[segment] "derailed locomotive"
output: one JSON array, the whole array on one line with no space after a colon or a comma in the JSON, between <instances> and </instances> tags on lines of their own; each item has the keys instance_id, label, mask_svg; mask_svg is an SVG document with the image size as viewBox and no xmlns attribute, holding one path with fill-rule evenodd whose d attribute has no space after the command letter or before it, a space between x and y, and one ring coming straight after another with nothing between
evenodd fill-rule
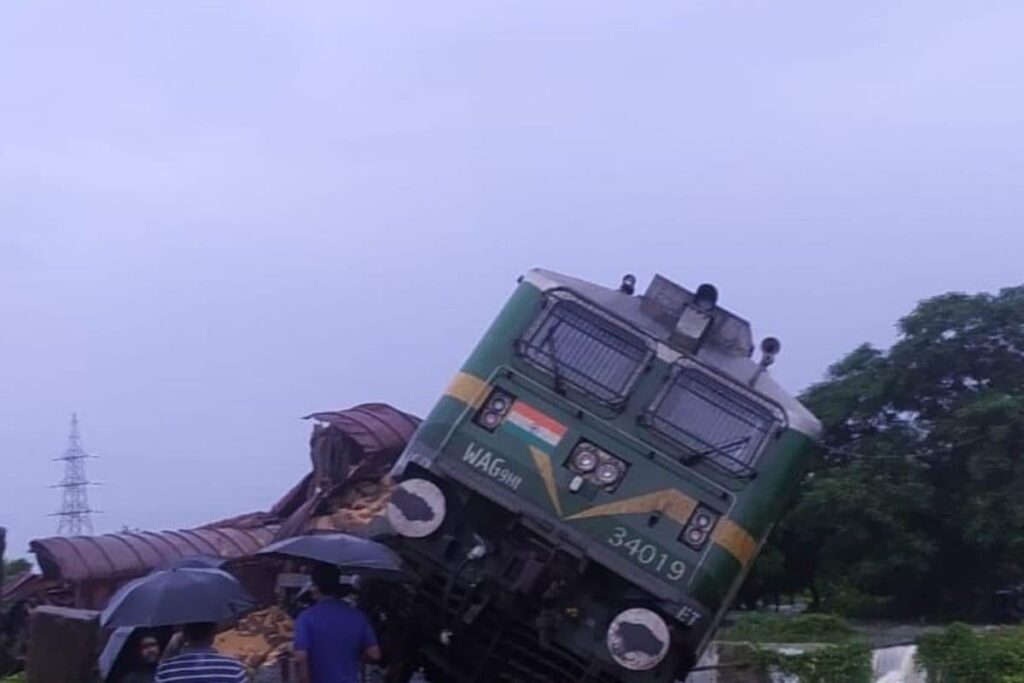
<instances>
[{"instance_id":1,"label":"derailed locomotive","mask_svg":"<svg viewBox=\"0 0 1024 683\"><path fill-rule=\"evenodd\" d=\"M616 289L541 270L528 273L414 436L392 473L398 484L387 509L395 546L420 580L414 594L390 610L390 638L400 629L405 647L440 681L659 682L683 678L701 655L811 456L819 421L772 379L766 370L780 349L777 340L765 338L757 362L749 323L717 305L717 290L704 284L693 293L657 275L643 295L634 293L635 279L627 275Z\"/></svg>"}]
</instances>

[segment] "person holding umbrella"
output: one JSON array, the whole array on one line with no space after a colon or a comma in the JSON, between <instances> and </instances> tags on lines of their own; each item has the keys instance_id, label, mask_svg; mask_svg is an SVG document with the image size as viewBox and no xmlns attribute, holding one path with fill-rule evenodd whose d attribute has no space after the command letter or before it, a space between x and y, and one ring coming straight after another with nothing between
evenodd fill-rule
<instances>
[{"instance_id":1,"label":"person holding umbrella","mask_svg":"<svg viewBox=\"0 0 1024 683\"><path fill-rule=\"evenodd\" d=\"M122 627L115 630L107 641L98 663L101 680L111 683L153 683L157 667L161 657L161 644L159 634L154 630L142 629L131 627Z\"/></svg>"},{"instance_id":2,"label":"person holding umbrella","mask_svg":"<svg viewBox=\"0 0 1024 683\"><path fill-rule=\"evenodd\" d=\"M126 584L112 598L99 619L104 628L143 627L151 628L184 624L184 646L181 653L167 658L157 668L155 682L160 683L242 683L247 680L246 670L237 660L218 654L212 647L217 623L232 621L255 607L256 603L234 577L219 569L196 567L179 567L156 572Z\"/></svg>"},{"instance_id":3,"label":"person holding umbrella","mask_svg":"<svg viewBox=\"0 0 1024 683\"><path fill-rule=\"evenodd\" d=\"M376 636L367 616L361 611L343 600L339 569L333 565L318 563L313 565L312 574L313 590L316 603L302 612L296 621L293 654L296 665L297 683L358 683L361 662L380 662L381 653Z\"/></svg>"}]
</instances>

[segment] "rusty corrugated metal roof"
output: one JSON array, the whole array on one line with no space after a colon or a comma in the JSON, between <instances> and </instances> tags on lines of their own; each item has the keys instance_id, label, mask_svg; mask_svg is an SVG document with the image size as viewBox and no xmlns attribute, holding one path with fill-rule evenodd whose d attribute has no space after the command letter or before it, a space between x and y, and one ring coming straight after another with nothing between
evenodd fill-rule
<instances>
[{"instance_id":1,"label":"rusty corrugated metal roof","mask_svg":"<svg viewBox=\"0 0 1024 683\"><path fill-rule=\"evenodd\" d=\"M381 403L370 403L339 411L314 413L304 417L333 425L342 430L356 442L368 456L393 452L397 454L403 450L420 422L418 418L398 410L389 405Z\"/></svg>"},{"instance_id":2,"label":"rusty corrugated metal roof","mask_svg":"<svg viewBox=\"0 0 1024 683\"><path fill-rule=\"evenodd\" d=\"M29 572L24 572L5 582L0 589L0 602L5 602L9 601L14 602L22 598L24 594L30 593L44 580L40 575Z\"/></svg>"},{"instance_id":3,"label":"rusty corrugated metal roof","mask_svg":"<svg viewBox=\"0 0 1024 683\"><path fill-rule=\"evenodd\" d=\"M54 537L35 540L30 543L30 549L35 555L45 578L68 581L86 581L131 578L145 574L153 569L183 558L198 555L208 555L230 559L254 553L272 540L277 527L261 528L204 528L178 531L123 533L88 537Z\"/></svg>"},{"instance_id":4,"label":"rusty corrugated metal roof","mask_svg":"<svg viewBox=\"0 0 1024 683\"><path fill-rule=\"evenodd\" d=\"M267 513L252 513L213 523L197 529L178 531L124 533L88 537L53 537L31 541L30 546L45 577L71 582L134 578L173 561L196 555L208 555L231 559L254 553L272 540L283 517L287 517L310 495L309 484L311 477L307 476ZM420 422L418 418L381 403L369 403L344 410L314 413L305 417L334 426L357 444L365 456L384 459L395 458L402 452Z\"/></svg>"}]
</instances>

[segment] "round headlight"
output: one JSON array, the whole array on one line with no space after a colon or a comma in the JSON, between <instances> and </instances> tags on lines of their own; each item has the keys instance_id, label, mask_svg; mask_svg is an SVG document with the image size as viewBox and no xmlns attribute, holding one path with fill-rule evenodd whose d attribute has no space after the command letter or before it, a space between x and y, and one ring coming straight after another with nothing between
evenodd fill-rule
<instances>
[{"instance_id":1,"label":"round headlight","mask_svg":"<svg viewBox=\"0 0 1024 683\"><path fill-rule=\"evenodd\" d=\"M688 544L695 545L700 545L705 541L706 535L704 531L696 527L692 527L686 530L685 537Z\"/></svg>"},{"instance_id":2,"label":"round headlight","mask_svg":"<svg viewBox=\"0 0 1024 683\"><path fill-rule=\"evenodd\" d=\"M488 411L483 414L482 419L481 417L484 426L490 429L495 428L499 423L500 419L500 415L497 413Z\"/></svg>"},{"instance_id":3,"label":"round headlight","mask_svg":"<svg viewBox=\"0 0 1024 683\"><path fill-rule=\"evenodd\" d=\"M571 463L576 470L581 473L588 473L592 471L597 467L598 459L597 453L591 448L581 448L572 455Z\"/></svg>"},{"instance_id":4,"label":"round headlight","mask_svg":"<svg viewBox=\"0 0 1024 683\"><path fill-rule=\"evenodd\" d=\"M608 485L615 483L621 475L621 470L616 464L609 462L605 462L598 466L595 473L596 477L601 484Z\"/></svg>"},{"instance_id":5,"label":"round headlight","mask_svg":"<svg viewBox=\"0 0 1024 683\"><path fill-rule=\"evenodd\" d=\"M506 397L502 396L495 396L490 403L490 409L498 413L504 413L508 407L508 401Z\"/></svg>"},{"instance_id":6,"label":"round headlight","mask_svg":"<svg viewBox=\"0 0 1024 683\"><path fill-rule=\"evenodd\" d=\"M705 512L699 512L694 516L693 525L703 530L708 530L711 526L713 521L711 515Z\"/></svg>"}]
</instances>

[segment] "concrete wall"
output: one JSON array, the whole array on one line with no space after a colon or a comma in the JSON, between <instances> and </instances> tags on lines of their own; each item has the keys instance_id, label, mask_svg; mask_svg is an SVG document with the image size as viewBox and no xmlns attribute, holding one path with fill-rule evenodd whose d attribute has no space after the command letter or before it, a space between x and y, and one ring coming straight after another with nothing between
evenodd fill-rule
<instances>
[{"instance_id":1,"label":"concrete wall","mask_svg":"<svg viewBox=\"0 0 1024 683\"><path fill-rule=\"evenodd\" d=\"M98 612L47 606L42 606L33 610L30 617L27 671L27 683L91 683L94 679L99 637Z\"/></svg>"}]
</instances>

